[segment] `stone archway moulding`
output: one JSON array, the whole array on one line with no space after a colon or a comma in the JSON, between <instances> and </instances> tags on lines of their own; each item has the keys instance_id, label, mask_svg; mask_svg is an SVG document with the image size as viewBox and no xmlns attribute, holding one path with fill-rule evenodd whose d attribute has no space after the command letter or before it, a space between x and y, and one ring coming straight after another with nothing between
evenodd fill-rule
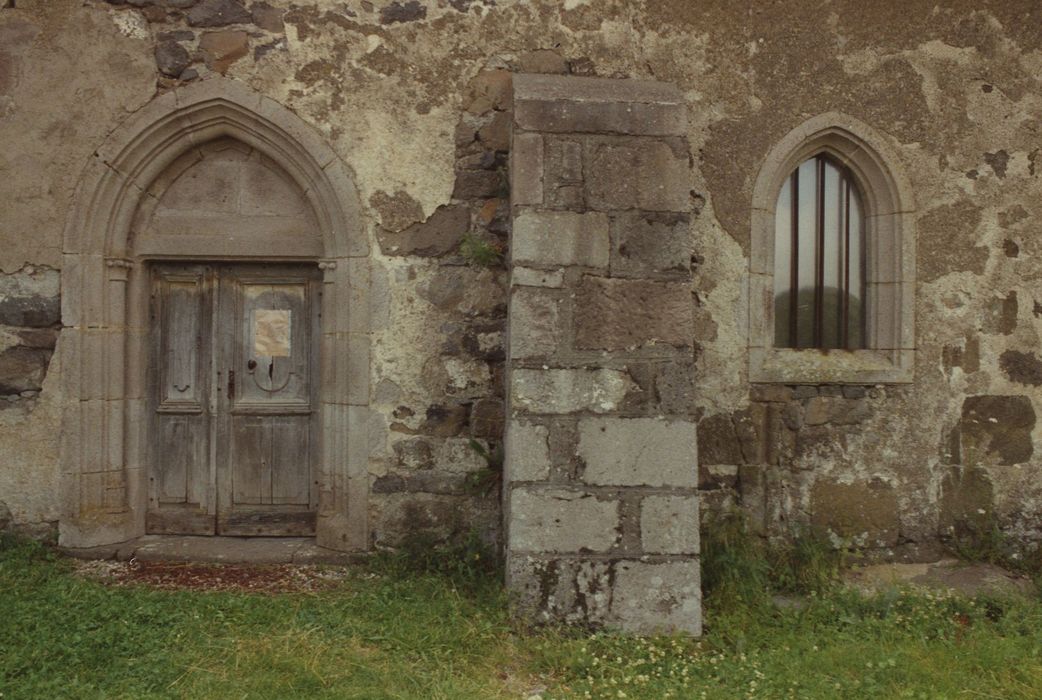
<instances>
[{"instance_id":1,"label":"stone archway moulding","mask_svg":"<svg viewBox=\"0 0 1042 700\"><path fill-rule=\"evenodd\" d=\"M749 365L751 382L876 384L912 382L915 351L914 315L916 238L915 233L915 205L911 186L900 166L900 160L883 136L864 123L843 113L831 112L810 118L785 135L769 152L755 181L752 198L749 291ZM851 170L864 196L866 212L868 349L825 353L774 347L774 227L777 198L783 182L803 161L819 153L827 153Z\"/></svg>"},{"instance_id":2,"label":"stone archway moulding","mask_svg":"<svg viewBox=\"0 0 1042 700\"><path fill-rule=\"evenodd\" d=\"M314 213L322 237L323 257L303 257L289 245L276 260L314 260L323 271L321 367L318 543L341 550L360 550L366 547L368 377L369 373L368 263L369 245L353 180L346 166L312 127L282 105L230 79L213 78L165 93L149 103L111 133L86 166L66 227L63 241L61 363L63 375L61 544L68 547L89 547L120 542L144 534L146 489L148 288L147 260L133 250L135 213L157 179L175 160L194 148L220 138L237 139L273 160L299 185ZM259 260L247 252L218 256L186 247L163 257L179 259Z\"/></svg>"}]
</instances>

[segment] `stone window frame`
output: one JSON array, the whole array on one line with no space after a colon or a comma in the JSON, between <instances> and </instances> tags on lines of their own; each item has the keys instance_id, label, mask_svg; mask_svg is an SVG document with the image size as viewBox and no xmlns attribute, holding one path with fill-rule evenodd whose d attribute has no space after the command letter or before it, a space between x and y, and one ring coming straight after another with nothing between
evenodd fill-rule
<instances>
[{"instance_id":1,"label":"stone window frame","mask_svg":"<svg viewBox=\"0 0 1042 700\"><path fill-rule=\"evenodd\" d=\"M915 206L911 187L887 141L869 126L845 114L831 112L808 119L784 136L768 153L755 182L752 199L750 260L748 286L749 312L749 378L752 383L821 384L886 384L909 383L913 380L915 355ZM774 347L774 286L775 208L782 185L797 166L823 152L851 170L861 191L865 213L866 259L866 349L846 350L799 349Z\"/></svg>"},{"instance_id":2,"label":"stone window frame","mask_svg":"<svg viewBox=\"0 0 1042 700\"><path fill-rule=\"evenodd\" d=\"M323 273L318 455L319 507L316 534L317 544L342 551L365 550L368 545L369 295L369 239L352 173L314 128L277 102L225 77L212 77L158 95L116 128L91 157L82 173L63 236L62 323L58 352L62 368L61 515L58 540L65 547L96 547L126 541L145 534L148 468L148 428L147 411L150 260L253 262L314 262ZM246 246L214 252L194 240L149 253L134 249L138 213L154 195L153 189L186 153L221 138L236 139L270 159L301 188L314 213L321 239L321 254L302 249L297 240L284 240L278 250L255 251Z\"/></svg>"}]
</instances>

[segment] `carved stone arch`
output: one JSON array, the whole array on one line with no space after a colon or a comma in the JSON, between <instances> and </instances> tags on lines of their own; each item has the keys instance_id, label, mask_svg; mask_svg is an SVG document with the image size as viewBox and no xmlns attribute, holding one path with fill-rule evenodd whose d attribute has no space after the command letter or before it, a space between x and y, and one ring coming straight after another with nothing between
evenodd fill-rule
<instances>
[{"instance_id":1,"label":"carved stone arch","mask_svg":"<svg viewBox=\"0 0 1042 700\"><path fill-rule=\"evenodd\" d=\"M788 133L768 153L753 186L749 289L749 322L750 382L875 384L880 383L907 383L913 379L915 347L914 317L915 271L915 204L909 182L888 142L871 127L848 115L832 112L812 117ZM779 192L785 180L805 160L823 152L849 169L857 182L865 209L867 350L816 351L774 347L774 286L775 210Z\"/></svg>"},{"instance_id":2,"label":"carved stone arch","mask_svg":"<svg viewBox=\"0 0 1042 700\"><path fill-rule=\"evenodd\" d=\"M64 402L61 451L63 507L59 538L64 546L83 547L115 543L144 534L147 420L143 421L146 399L148 316L148 260L160 258L243 261L282 260L316 263L323 271L321 367L318 543L346 551L366 548L367 438L369 355L369 246L356 189L347 167L313 128L280 104L230 79L214 78L167 92L149 103L112 132L84 169L63 240L61 352ZM279 175L308 206L299 223L289 222L260 246L231 245L215 237L145 246L151 214L176 178L228 144L241 144L242 151ZM309 227L315 240L307 245L293 235L308 235Z\"/></svg>"}]
</instances>

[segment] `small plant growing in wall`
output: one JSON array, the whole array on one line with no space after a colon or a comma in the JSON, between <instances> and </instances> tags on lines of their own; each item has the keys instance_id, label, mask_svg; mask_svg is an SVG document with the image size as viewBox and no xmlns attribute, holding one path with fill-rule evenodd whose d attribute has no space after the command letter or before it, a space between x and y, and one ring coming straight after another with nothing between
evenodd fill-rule
<instances>
[{"instance_id":1,"label":"small plant growing in wall","mask_svg":"<svg viewBox=\"0 0 1042 700\"><path fill-rule=\"evenodd\" d=\"M504 256L502 245L467 232L461 241L459 249L460 254L469 264L485 267L491 267L502 263Z\"/></svg>"},{"instance_id":2,"label":"small plant growing in wall","mask_svg":"<svg viewBox=\"0 0 1042 700\"><path fill-rule=\"evenodd\" d=\"M486 461L485 467L468 475L467 486L472 493L487 495L494 490L498 491L502 483L504 458L504 452L502 442L488 448L475 439L469 439L468 444L471 449Z\"/></svg>"}]
</instances>

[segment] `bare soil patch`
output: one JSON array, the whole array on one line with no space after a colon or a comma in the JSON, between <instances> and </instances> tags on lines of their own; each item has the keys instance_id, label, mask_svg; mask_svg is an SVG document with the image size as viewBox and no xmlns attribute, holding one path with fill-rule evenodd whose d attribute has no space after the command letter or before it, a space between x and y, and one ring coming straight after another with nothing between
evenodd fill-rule
<instances>
[{"instance_id":1,"label":"bare soil patch","mask_svg":"<svg viewBox=\"0 0 1042 700\"><path fill-rule=\"evenodd\" d=\"M78 575L115 586L141 585L166 590L220 591L275 593L315 592L329 589L348 576L347 570L342 568L291 564L269 565L219 564L199 564L172 562L131 561L126 562L112 561L77 561L75 565Z\"/></svg>"}]
</instances>

